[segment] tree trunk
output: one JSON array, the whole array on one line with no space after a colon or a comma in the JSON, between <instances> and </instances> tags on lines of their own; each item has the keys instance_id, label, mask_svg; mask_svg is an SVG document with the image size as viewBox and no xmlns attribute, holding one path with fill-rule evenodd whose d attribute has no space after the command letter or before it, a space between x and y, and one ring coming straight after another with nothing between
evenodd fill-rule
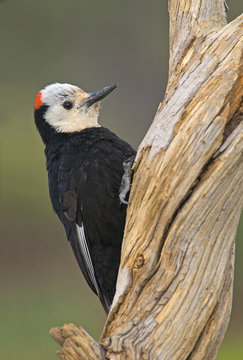
<instances>
[{"instance_id":1,"label":"tree trunk","mask_svg":"<svg viewBox=\"0 0 243 360\"><path fill-rule=\"evenodd\" d=\"M226 25L224 0L169 0L170 26L170 52L169 75L165 99L159 106L154 120L139 148L134 169L134 176L127 216L116 294L99 344L81 329L69 325L51 330L51 335L64 347L59 353L60 359L154 359L182 360L187 359L215 359L227 327L231 311L234 262L234 242L243 203L243 61L243 15Z\"/></svg>"}]
</instances>

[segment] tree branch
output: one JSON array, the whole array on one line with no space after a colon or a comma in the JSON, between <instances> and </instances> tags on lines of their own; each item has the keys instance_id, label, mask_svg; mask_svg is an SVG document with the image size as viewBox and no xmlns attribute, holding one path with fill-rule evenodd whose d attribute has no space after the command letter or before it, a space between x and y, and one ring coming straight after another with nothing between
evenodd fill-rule
<instances>
[{"instance_id":1,"label":"tree branch","mask_svg":"<svg viewBox=\"0 0 243 360\"><path fill-rule=\"evenodd\" d=\"M159 107L154 120L138 151L132 188L130 196L116 294L101 339L107 359L211 359L215 359L229 320L231 307L234 260L234 241L243 203L243 120L242 116L243 78L243 33L242 29L243 15L226 26L223 0L180 1L169 0L170 20L170 70L165 99ZM102 359L103 354L98 344L94 344L90 337L80 329L82 341L86 342L86 359L89 346L99 352L98 359Z\"/></svg>"},{"instance_id":2,"label":"tree branch","mask_svg":"<svg viewBox=\"0 0 243 360\"><path fill-rule=\"evenodd\" d=\"M187 49L191 47L191 43L197 38L202 37L212 32L220 29L226 25L225 0L199 0L195 1L179 0L169 0L168 3L170 23L170 73L173 72L177 64L180 63Z\"/></svg>"},{"instance_id":3,"label":"tree branch","mask_svg":"<svg viewBox=\"0 0 243 360\"><path fill-rule=\"evenodd\" d=\"M66 324L60 328L59 327L51 329L50 333L52 337L58 344L62 346L62 351L56 351L59 358L63 360L78 360L82 359L97 360L104 360L106 359L104 350L99 343L94 340L84 329L78 328L72 324Z\"/></svg>"}]
</instances>

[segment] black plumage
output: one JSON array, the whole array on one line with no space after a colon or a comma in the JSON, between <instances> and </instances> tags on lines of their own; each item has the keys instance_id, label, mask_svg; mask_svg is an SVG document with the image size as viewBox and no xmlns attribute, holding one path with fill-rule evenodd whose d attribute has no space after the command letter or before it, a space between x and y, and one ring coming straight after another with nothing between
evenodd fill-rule
<instances>
[{"instance_id":1,"label":"black plumage","mask_svg":"<svg viewBox=\"0 0 243 360\"><path fill-rule=\"evenodd\" d=\"M129 144L119 138L111 131L103 127L95 127L87 128L78 132L68 133L59 133L45 121L44 115L49 106L41 105L35 112L35 119L36 125L46 146L45 151L50 195L53 207L64 226L76 258L86 280L91 288L99 297L106 312L108 312L114 295L117 275L120 259L120 252L124 229L126 213L126 205L120 203L119 194L123 172L123 162L128 158L135 155L135 152Z\"/></svg>"}]
</instances>

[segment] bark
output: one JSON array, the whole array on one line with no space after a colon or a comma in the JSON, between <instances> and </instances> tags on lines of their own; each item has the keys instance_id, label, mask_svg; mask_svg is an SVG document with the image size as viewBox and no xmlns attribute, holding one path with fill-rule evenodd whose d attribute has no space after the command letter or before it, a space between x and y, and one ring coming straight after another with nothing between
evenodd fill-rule
<instances>
[{"instance_id":1,"label":"bark","mask_svg":"<svg viewBox=\"0 0 243 360\"><path fill-rule=\"evenodd\" d=\"M79 328L72 324L66 324L61 328L54 328L50 330L50 334L57 343L62 346L62 351L56 351L59 358L63 360L78 360L82 359L89 360L95 360L99 359L101 360L106 359L104 350L83 328Z\"/></svg>"},{"instance_id":2,"label":"bark","mask_svg":"<svg viewBox=\"0 0 243 360\"><path fill-rule=\"evenodd\" d=\"M99 345L82 330L75 329L75 338L80 339L75 343L70 336L62 336L60 343L85 344L85 355L70 357L65 346L59 355L63 359L103 359L104 355L111 360L130 359L215 359L230 318L234 264L234 242L243 203L243 70L243 15L226 25L224 0L169 0L170 26L170 53L169 76L165 98L159 106L154 120L139 148L134 168L135 172L130 197L116 294ZM57 329L59 335L64 329Z\"/></svg>"}]
</instances>

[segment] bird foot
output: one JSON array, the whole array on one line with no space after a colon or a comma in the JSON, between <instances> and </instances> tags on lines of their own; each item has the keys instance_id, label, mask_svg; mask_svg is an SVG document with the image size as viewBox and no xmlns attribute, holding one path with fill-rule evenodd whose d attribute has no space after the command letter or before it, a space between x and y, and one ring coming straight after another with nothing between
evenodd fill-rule
<instances>
[{"instance_id":1,"label":"bird foot","mask_svg":"<svg viewBox=\"0 0 243 360\"><path fill-rule=\"evenodd\" d=\"M125 200L130 190L132 175L132 168L135 158L135 156L131 156L123 162L124 175L123 175L119 194L120 202L124 204L128 205L128 201Z\"/></svg>"}]
</instances>

